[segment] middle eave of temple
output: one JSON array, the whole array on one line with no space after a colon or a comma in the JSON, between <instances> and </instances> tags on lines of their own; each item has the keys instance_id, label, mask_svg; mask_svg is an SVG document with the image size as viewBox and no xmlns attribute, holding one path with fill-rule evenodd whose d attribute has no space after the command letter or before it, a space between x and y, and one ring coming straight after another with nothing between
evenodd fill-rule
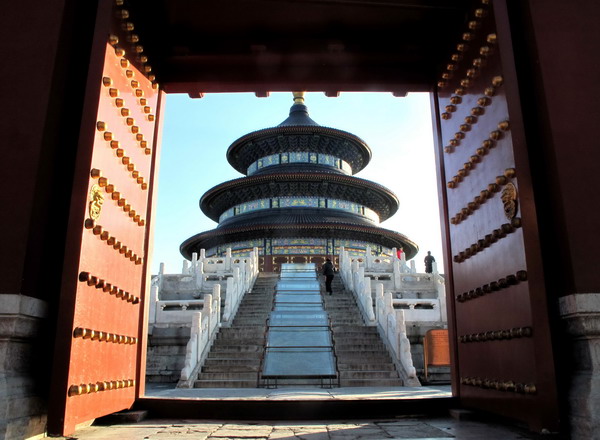
<instances>
[{"instance_id":1,"label":"middle eave of temple","mask_svg":"<svg viewBox=\"0 0 600 440\"><path fill-rule=\"evenodd\" d=\"M251 200L289 195L290 193L310 195L322 197L336 197L364 205L374 210L379 215L380 221L386 220L397 212L399 205L399 200L393 192L383 186L371 181L350 176L327 173L316 173L273 173L240 178L228 181L213 187L204 194L200 201L200 207L204 214L213 220L218 221L221 214L228 209L238 204Z\"/></svg>"}]
</instances>

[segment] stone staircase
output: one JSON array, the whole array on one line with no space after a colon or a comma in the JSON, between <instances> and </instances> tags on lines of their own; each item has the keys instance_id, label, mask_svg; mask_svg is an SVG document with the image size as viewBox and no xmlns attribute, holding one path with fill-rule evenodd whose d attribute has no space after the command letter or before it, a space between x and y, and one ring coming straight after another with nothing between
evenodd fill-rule
<instances>
[{"instance_id":1,"label":"stone staircase","mask_svg":"<svg viewBox=\"0 0 600 440\"><path fill-rule=\"evenodd\" d=\"M264 348L266 329L266 323L273 306L274 289L278 279L278 274L266 273L260 273L251 292L247 293L240 304L239 308L231 327L221 328L197 379L193 385L197 388L252 388L257 387L257 379Z\"/></svg>"},{"instance_id":2,"label":"stone staircase","mask_svg":"<svg viewBox=\"0 0 600 440\"><path fill-rule=\"evenodd\" d=\"M332 284L333 295L326 295L323 284L322 289L325 309L328 313L332 324L332 330L340 377L340 387L347 387L403 386L403 382L399 377L391 358L375 327L365 326L361 315L352 293L345 289L340 279L337 275Z\"/></svg>"},{"instance_id":3,"label":"stone staircase","mask_svg":"<svg viewBox=\"0 0 600 440\"><path fill-rule=\"evenodd\" d=\"M147 381L151 383L177 383L185 364L186 347L190 337L190 327L154 327L151 334L149 336L147 354L146 377Z\"/></svg>"},{"instance_id":4,"label":"stone staircase","mask_svg":"<svg viewBox=\"0 0 600 440\"><path fill-rule=\"evenodd\" d=\"M252 291L244 296L231 327L221 328L197 379L193 385L197 388L257 388L259 369L264 350L266 330L266 322L273 307L274 288L278 280L278 274L268 273L260 273ZM324 293L324 283L321 289L324 299L324 306L330 317L332 324L332 331L340 376L340 387L403 386L393 363L375 327L365 326L354 298L351 293L346 291L340 279L336 277L333 283L334 294L330 296Z\"/></svg>"}]
</instances>

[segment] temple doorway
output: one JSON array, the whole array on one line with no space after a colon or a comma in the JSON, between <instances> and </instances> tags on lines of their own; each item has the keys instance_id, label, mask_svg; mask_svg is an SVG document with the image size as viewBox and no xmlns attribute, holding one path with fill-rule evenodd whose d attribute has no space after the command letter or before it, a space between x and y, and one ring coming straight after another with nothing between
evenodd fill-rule
<instances>
[{"instance_id":1,"label":"temple doorway","mask_svg":"<svg viewBox=\"0 0 600 440\"><path fill-rule=\"evenodd\" d=\"M442 246L447 274L453 384L453 393L463 405L525 421L534 429L557 426L557 393L535 204L506 2L406 2L382 4L344 2L345 9L360 8L341 18L336 2L314 2L312 14L298 13L298 18L316 17L316 41L298 37L315 22L300 20L290 33L287 21L293 1L278 9L256 1L241 22L219 7L167 1L156 11L140 1L99 2L86 91L66 249L58 335L66 344L57 344L52 393L62 401L51 409L51 432L70 432L76 424L144 401L145 323L152 270L148 264L161 128L164 121L166 93L186 93L194 97L213 92L251 91L259 95L290 89L317 90L333 96L344 90L379 90L403 96L410 91L430 91L438 189L440 196ZM377 45L355 33L358 28L379 36ZM91 355L103 362L103 368L91 368L87 360ZM239 25L251 23L247 33L237 33ZM224 22L205 20L212 13ZM100 341L103 354L98 357L95 349ZM212 37L216 45L205 50ZM288 38L282 47L280 36Z\"/></svg>"},{"instance_id":2,"label":"temple doorway","mask_svg":"<svg viewBox=\"0 0 600 440\"><path fill-rule=\"evenodd\" d=\"M430 96L426 93L411 94L401 98L388 93L343 93L337 97L328 97L321 93L307 93L304 99L311 118L323 126L339 129L357 136L368 144L372 152L369 164L357 176L388 188L400 199L400 207L396 214L381 224L383 228L400 232L419 245L419 252L403 264L407 282L403 292L388 281L394 276L391 267L371 274L373 290L380 278L393 293L397 309L406 308L406 318L416 371L423 384L448 385L438 393L449 395L450 382L447 345L440 347L444 365L425 369L424 339L428 331L448 331L444 300L437 298L445 295L444 286L437 290L435 286L444 280L438 193L436 178ZM215 185L243 176L226 161L227 147L236 139L256 130L275 126L285 119L293 102L292 92L259 98L252 94L207 94L201 99L192 99L183 94L167 95L160 163L156 225L152 261L152 275L162 274L172 280L182 272L182 257L178 245L194 234L217 226L197 208L201 195ZM174 386L185 363L182 353L190 338L189 333L191 311L197 305L183 301L179 306L187 309L187 323L176 324L173 312L170 317L151 306L150 328L157 331L149 333L147 390L164 390ZM168 300L183 299L186 295L182 286L180 294L168 288L158 294L159 306L175 312L179 309ZM424 259L429 250L436 258L436 274L425 278L420 287L412 273L425 275ZM398 377L385 366L372 365L372 370L383 367L386 371L352 372L355 377ZM376 386L402 382L355 380L356 386L372 383ZM340 246L336 246L332 256L339 263ZM365 251L358 251L354 257L364 261ZM155 314L165 321L156 323L152 318ZM410 398L411 391L402 391L403 398ZM237 360L233 370L244 370ZM417 390L413 395L422 397L424 390ZM280 261L292 262L281 253ZM364 343L364 339L353 338L357 344ZM185 390L182 395L191 395L192 390ZM236 378L247 376L239 373Z\"/></svg>"},{"instance_id":3,"label":"temple doorway","mask_svg":"<svg viewBox=\"0 0 600 440\"><path fill-rule=\"evenodd\" d=\"M251 94L207 94L203 99L192 99L183 94L167 94L167 111L165 115L160 164L157 219L151 272L158 273L160 263L164 262L167 273L180 271L183 258L178 246L190 236L203 230L213 229L217 224L202 213L198 205L199 199L206 190L225 181L243 176L226 161L227 147L236 139L254 130L275 126L285 119L292 104L292 93L278 92L266 98L259 98ZM414 257L419 271L424 272L423 260L428 250L434 255L441 270L444 263L442 251L431 117L430 96L426 93L411 94L400 99L388 93L356 93L346 92L337 97L327 97L320 93L307 93L306 100L310 116L323 126L336 128L355 134L367 142L373 153L370 163L358 176L386 186L396 193L400 201L399 211L381 226L400 231L419 245L419 253Z\"/></svg>"}]
</instances>

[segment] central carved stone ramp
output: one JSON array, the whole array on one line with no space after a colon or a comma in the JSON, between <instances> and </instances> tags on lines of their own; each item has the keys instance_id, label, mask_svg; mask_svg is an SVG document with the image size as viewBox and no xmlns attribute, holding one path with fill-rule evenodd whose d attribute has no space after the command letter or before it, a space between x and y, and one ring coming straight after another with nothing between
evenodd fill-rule
<instances>
[{"instance_id":1,"label":"central carved stone ramp","mask_svg":"<svg viewBox=\"0 0 600 440\"><path fill-rule=\"evenodd\" d=\"M285 386L309 386L333 387L339 380L333 349L333 343L328 315L324 310L322 297L314 263L287 263L281 265L281 277L276 287L275 305L268 322L267 344L259 378L259 386L274 388Z\"/></svg>"},{"instance_id":2,"label":"central carved stone ramp","mask_svg":"<svg viewBox=\"0 0 600 440\"><path fill-rule=\"evenodd\" d=\"M331 320L335 351L337 358L341 387L353 387L402 386L403 382L399 377L391 358L375 327L365 325L355 300L351 292L346 291L340 278L337 275L332 284L333 295L328 295L324 290L324 284L322 288L325 309L328 313Z\"/></svg>"},{"instance_id":3,"label":"central carved stone ramp","mask_svg":"<svg viewBox=\"0 0 600 440\"><path fill-rule=\"evenodd\" d=\"M221 328L197 379L193 385L197 388L255 388L257 384L258 373L265 343L266 322L273 305L273 299L275 286L278 280L278 274L266 273L260 273L251 292L247 293L240 304L239 308L231 327Z\"/></svg>"}]
</instances>

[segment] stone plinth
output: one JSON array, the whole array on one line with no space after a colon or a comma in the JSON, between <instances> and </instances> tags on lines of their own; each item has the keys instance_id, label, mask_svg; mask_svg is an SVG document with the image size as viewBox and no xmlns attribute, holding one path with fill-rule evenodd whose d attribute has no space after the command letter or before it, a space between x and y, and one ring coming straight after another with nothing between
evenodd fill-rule
<instances>
[{"instance_id":1,"label":"stone plinth","mask_svg":"<svg viewBox=\"0 0 600 440\"><path fill-rule=\"evenodd\" d=\"M19 439L28 438L45 432L47 411L45 399L40 394L40 384L36 383L33 369L38 366L35 341L40 338L41 328L47 313L47 305L44 301L23 295L9 294L2 294L0 298L0 397L0 438L7 439Z\"/></svg>"},{"instance_id":2,"label":"stone plinth","mask_svg":"<svg viewBox=\"0 0 600 440\"><path fill-rule=\"evenodd\" d=\"M597 428L600 424L600 293L592 294L574 294L559 299L560 312L566 335L570 340L571 383L569 387L569 420L571 427L571 438L575 440L596 438Z\"/></svg>"}]
</instances>

